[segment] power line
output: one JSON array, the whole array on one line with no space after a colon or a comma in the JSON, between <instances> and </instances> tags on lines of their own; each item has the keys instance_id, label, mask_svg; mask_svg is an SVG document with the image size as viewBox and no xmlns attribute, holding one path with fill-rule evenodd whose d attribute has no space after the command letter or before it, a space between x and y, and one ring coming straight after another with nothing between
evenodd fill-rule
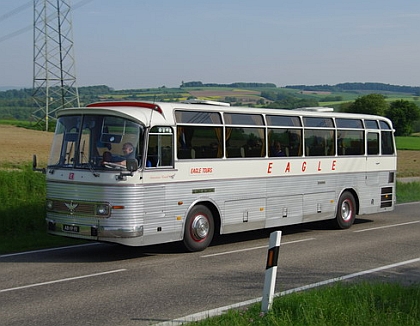
<instances>
[{"instance_id":1,"label":"power line","mask_svg":"<svg viewBox=\"0 0 420 326\"><path fill-rule=\"evenodd\" d=\"M27 26L14 32L13 32L2 37L0 37L0 43L14 37L24 33L28 31L32 30L33 26L32 25L28 25L30 26Z\"/></svg>"},{"instance_id":2,"label":"power line","mask_svg":"<svg viewBox=\"0 0 420 326\"><path fill-rule=\"evenodd\" d=\"M4 36L0 37L0 43L1 43L19 35L24 33L33 29L33 25L29 25L25 27L11 33ZM32 6L32 1L29 2L1 16L0 17L0 22L26 9L27 7ZM81 0L74 5L72 6L72 10L78 9L79 8L95 0Z\"/></svg>"},{"instance_id":3,"label":"power line","mask_svg":"<svg viewBox=\"0 0 420 326\"><path fill-rule=\"evenodd\" d=\"M72 6L73 10L77 9L85 5L90 2L95 1L93 0L83 0L81 1L80 1L77 3L73 5Z\"/></svg>"},{"instance_id":4,"label":"power line","mask_svg":"<svg viewBox=\"0 0 420 326\"><path fill-rule=\"evenodd\" d=\"M7 13L0 16L0 22L1 22L12 16L17 14L32 6L32 1L30 1L26 3Z\"/></svg>"}]
</instances>

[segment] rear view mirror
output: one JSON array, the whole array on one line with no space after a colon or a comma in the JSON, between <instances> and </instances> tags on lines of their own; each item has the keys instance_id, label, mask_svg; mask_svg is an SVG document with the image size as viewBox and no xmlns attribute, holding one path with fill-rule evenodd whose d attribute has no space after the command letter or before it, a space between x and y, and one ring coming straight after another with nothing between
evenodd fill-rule
<instances>
[{"instance_id":1,"label":"rear view mirror","mask_svg":"<svg viewBox=\"0 0 420 326\"><path fill-rule=\"evenodd\" d=\"M138 168L138 163L136 159L127 159L126 162L126 167L128 171L133 172L137 170Z\"/></svg>"},{"instance_id":2,"label":"rear view mirror","mask_svg":"<svg viewBox=\"0 0 420 326\"><path fill-rule=\"evenodd\" d=\"M132 173L138 169L138 163L136 159L127 159L126 162L126 169L130 172L125 172L121 171L119 175L117 175L117 180L126 180L127 175L132 177L134 174Z\"/></svg>"}]
</instances>

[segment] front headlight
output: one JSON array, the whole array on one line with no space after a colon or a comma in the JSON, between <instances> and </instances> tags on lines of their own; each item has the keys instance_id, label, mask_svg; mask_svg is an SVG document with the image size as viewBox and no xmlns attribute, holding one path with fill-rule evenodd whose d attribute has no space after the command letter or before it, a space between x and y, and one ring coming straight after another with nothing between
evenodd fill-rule
<instances>
[{"instance_id":1,"label":"front headlight","mask_svg":"<svg viewBox=\"0 0 420 326\"><path fill-rule=\"evenodd\" d=\"M53 201L51 200L46 200L46 209L48 210L52 210L53 208Z\"/></svg>"},{"instance_id":2,"label":"front headlight","mask_svg":"<svg viewBox=\"0 0 420 326\"><path fill-rule=\"evenodd\" d=\"M110 212L110 210L109 205L105 204L98 204L96 207L96 214L102 216L108 216Z\"/></svg>"}]
</instances>

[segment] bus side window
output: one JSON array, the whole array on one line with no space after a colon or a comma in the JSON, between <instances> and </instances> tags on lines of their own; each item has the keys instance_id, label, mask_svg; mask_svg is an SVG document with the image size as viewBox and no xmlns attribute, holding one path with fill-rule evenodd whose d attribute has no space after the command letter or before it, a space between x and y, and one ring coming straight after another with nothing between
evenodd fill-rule
<instances>
[{"instance_id":1,"label":"bus side window","mask_svg":"<svg viewBox=\"0 0 420 326\"><path fill-rule=\"evenodd\" d=\"M393 154L394 154L394 151L392 137L392 132L390 131L381 131L381 142L382 154L388 155Z\"/></svg>"},{"instance_id":2,"label":"bus side window","mask_svg":"<svg viewBox=\"0 0 420 326\"><path fill-rule=\"evenodd\" d=\"M368 132L367 137L367 146L368 154L371 155L378 155L379 153L379 133L373 132Z\"/></svg>"},{"instance_id":3,"label":"bus side window","mask_svg":"<svg viewBox=\"0 0 420 326\"><path fill-rule=\"evenodd\" d=\"M223 129L217 126L213 127L203 126L198 125L196 126L186 126L178 127L177 146L177 159L198 159L221 158L223 155L223 149L222 145Z\"/></svg>"}]
</instances>

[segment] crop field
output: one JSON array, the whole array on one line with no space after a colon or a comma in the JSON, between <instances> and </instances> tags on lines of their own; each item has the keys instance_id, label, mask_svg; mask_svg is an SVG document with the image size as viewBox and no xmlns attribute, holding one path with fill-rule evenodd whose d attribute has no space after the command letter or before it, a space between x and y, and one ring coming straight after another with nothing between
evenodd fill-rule
<instances>
[{"instance_id":1,"label":"crop field","mask_svg":"<svg viewBox=\"0 0 420 326\"><path fill-rule=\"evenodd\" d=\"M255 102L260 99L261 99L259 91L246 90L242 89L228 89L224 90L216 89L202 89L198 90L189 90L190 95L200 99L212 100L219 101L225 101L225 97L232 98L236 98L236 101L244 103L250 103Z\"/></svg>"},{"instance_id":2,"label":"crop field","mask_svg":"<svg viewBox=\"0 0 420 326\"><path fill-rule=\"evenodd\" d=\"M39 165L46 165L53 137L53 133L50 132L33 130L7 125L0 125L0 167L15 167L32 161L33 154L37 154Z\"/></svg>"}]
</instances>

